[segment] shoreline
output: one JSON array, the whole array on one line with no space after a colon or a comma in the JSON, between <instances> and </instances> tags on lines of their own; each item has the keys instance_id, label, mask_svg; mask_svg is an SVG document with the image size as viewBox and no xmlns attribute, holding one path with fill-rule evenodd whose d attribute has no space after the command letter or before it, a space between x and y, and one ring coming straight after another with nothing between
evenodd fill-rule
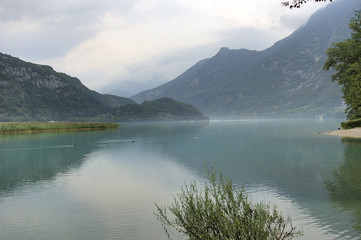
<instances>
[{"instance_id":1,"label":"shoreline","mask_svg":"<svg viewBox=\"0 0 361 240\"><path fill-rule=\"evenodd\" d=\"M78 131L83 131L102 130L118 128L119 124L114 123L96 122L2 122L0 125L0 135L9 134L28 133L51 132L57 132Z\"/></svg>"},{"instance_id":2,"label":"shoreline","mask_svg":"<svg viewBox=\"0 0 361 240\"><path fill-rule=\"evenodd\" d=\"M343 137L352 138L361 138L361 127L357 127L359 128L346 129L348 130L343 129L334 131L326 132L323 134L330 135Z\"/></svg>"}]
</instances>

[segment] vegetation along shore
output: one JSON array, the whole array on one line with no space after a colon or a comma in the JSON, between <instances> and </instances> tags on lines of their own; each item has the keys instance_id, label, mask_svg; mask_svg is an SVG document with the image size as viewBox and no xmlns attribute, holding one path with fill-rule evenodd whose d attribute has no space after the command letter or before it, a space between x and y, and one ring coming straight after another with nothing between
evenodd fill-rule
<instances>
[{"instance_id":1,"label":"vegetation along shore","mask_svg":"<svg viewBox=\"0 0 361 240\"><path fill-rule=\"evenodd\" d=\"M341 129L334 131L330 131L326 133L325 134L338 136L350 138L361 138L361 119L356 119L352 120L341 122Z\"/></svg>"},{"instance_id":2,"label":"vegetation along shore","mask_svg":"<svg viewBox=\"0 0 361 240\"><path fill-rule=\"evenodd\" d=\"M43 132L60 131L72 131L93 130L98 130L118 128L120 126L116 123L100 122L2 122L0 125L0 134L21 133Z\"/></svg>"}]
</instances>

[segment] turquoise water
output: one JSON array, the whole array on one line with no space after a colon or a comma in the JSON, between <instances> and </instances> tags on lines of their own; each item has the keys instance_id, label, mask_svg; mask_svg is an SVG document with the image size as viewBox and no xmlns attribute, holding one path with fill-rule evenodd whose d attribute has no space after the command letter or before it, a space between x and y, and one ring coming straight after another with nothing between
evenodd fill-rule
<instances>
[{"instance_id":1,"label":"turquoise water","mask_svg":"<svg viewBox=\"0 0 361 240\"><path fill-rule=\"evenodd\" d=\"M304 239L357 239L361 232L361 142L317 133L337 129L339 121L318 122L313 120L248 120L243 121L212 121L208 123L150 123L122 124L118 130L68 133L50 133L7 135L0 136L0 239L167 239L162 228L153 215L155 208L154 203L167 204L184 183L194 180L201 182L205 179L205 165L215 165L239 187L244 186L253 201L263 201L275 203L284 214L292 217L294 226L304 231Z\"/></svg>"}]
</instances>

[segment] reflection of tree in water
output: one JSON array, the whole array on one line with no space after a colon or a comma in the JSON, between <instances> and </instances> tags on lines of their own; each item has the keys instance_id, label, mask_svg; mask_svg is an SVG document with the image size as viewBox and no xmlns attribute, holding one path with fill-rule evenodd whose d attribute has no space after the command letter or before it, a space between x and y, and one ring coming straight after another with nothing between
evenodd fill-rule
<instances>
[{"instance_id":1,"label":"reflection of tree in water","mask_svg":"<svg viewBox=\"0 0 361 240\"><path fill-rule=\"evenodd\" d=\"M338 169L334 171L333 178L325 182L326 187L329 192L329 196L332 202L337 203L343 210L352 212L354 216L353 223L353 227L357 232L361 233L361 140L355 139L344 139L342 140L345 145L344 156L344 163L340 165Z\"/></svg>"}]
</instances>

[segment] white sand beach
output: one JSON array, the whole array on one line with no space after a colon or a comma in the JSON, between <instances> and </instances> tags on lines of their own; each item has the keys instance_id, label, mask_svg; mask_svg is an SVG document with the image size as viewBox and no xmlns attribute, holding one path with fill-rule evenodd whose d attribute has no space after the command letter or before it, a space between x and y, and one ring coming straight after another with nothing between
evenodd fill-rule
<instances>
[{"instance_id":1,"label":"white sand beach","mask_svg":"<svg viewBox=\"0 0 361 240\"><path fill-rule=\"evenodd\" d=\"M342 130L344 129L328 132L327 132L324 134L333 135L344 137L361 138L361 128L352 128L354 129Z\"/></svg>"}]
</instances>

